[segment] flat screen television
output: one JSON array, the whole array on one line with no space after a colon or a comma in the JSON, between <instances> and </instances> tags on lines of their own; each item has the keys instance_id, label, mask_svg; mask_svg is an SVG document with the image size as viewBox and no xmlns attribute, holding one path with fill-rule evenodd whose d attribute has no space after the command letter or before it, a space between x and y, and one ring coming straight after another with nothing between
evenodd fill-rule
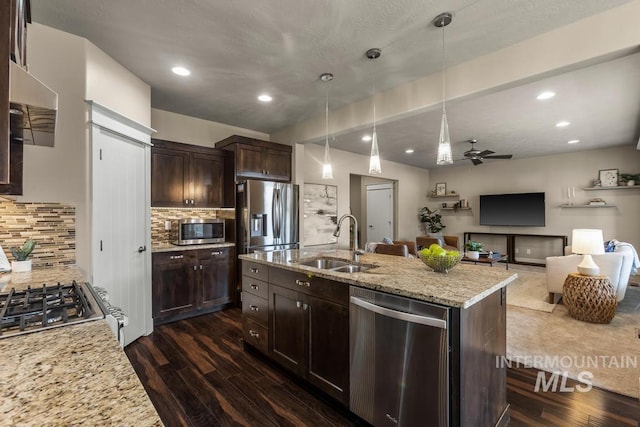
<instances>
[{"instance_id":1,"label":"flat screen television","mask_svg":"<svg viewBox=\"0 0 640 427\"><path fill-rule=\"evenodd\" d=\"M537 192L535 193L501 194L485 195L480 195L480 225L505 226L523 226L540 227L545 226L545 192Z\"/></svg>"}]
</instances>

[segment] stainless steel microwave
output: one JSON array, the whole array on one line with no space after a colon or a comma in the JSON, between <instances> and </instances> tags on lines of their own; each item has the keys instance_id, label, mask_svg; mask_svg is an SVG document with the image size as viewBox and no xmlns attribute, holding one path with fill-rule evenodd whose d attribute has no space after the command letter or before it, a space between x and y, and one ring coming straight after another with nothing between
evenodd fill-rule
<instances>
[{"instance_id":1,"label":"stainless steel microwave","mask_svg":"<svg viewBox=\"0 0 640 427\"><path fill-rule=\"evenodd\" d=\"M188 219L181 219L173 223L173 234L175 239L174 243L177 245L187 245L211 243L219 243L225 241L225 222L223 219L211 218L192 218Z\"/></svg>"}]
</instances>

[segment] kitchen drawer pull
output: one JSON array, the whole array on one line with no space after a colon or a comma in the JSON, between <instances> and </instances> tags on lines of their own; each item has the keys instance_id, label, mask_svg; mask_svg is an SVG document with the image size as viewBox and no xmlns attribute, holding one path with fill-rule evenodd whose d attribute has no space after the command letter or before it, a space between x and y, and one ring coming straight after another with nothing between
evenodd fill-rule
<instances>
[{"instance_id":1,"label":"kitchen drawer pull","mask_svg":"<svg viewBox=\"0 0 640 427\"><path fill-rule=\"evenodd\" d=\"M301 308L302 306L302 302L300 301L296 301L296 306L297 308Z\"/></svg>"},{"instance_id":2,"label":"kitchen drawer pull","mask_svg":"<svg viewBox=\"0 0 640 427\"><path fill-rule=\"evenodd\" d=\"M254 330L249 330L249 334L251 337L259 339L260 335L259 333Z\"/></svg>"},{"instance_id":3,"label":"kitchen drawer pull","mask_svg":"<svg viewBox=\"0 0 640 427\"><path fill-rule=\"evenodd\" d=\"M252 273L256 273L255 274L259 273L259 269L254 267L252 267L248 270Z\"/></svg>"},{"instance_id":4,"label":"kitchen drawer pull","mask_svg":"<svg viewBox=\"0 0 640 427\"><path fill-rule=\"evenodd\" d=\"M258 312L256 311L259 311L259 307L254 305L251 305L249 306L250 310Z\"/></svg>"},{"instance_id":5,"label":"kitchen drawer pull","mask_svg":"<svg viewBox=\"0 0 640 427\"><path fill-rule=\"evenodd\" d=\"M220 255L223 253L220 251L213 251L212 250L211 255Z\"/></svg>"},{"instance_id":6,"label":"kitchen drawer pull","mask_svg":"<svg viewBox=\"0 0 640 427\"><path fill-rule=\"evenodd\" d=\"M298 279L297 278L296 283L299 286L303 286L310 287L311 283L308 281L303 281Z\"/></svg>"},{"instance_id":7,"label":"kitchen drawer pull","mask_svg":"<svg viewBox=\"0 0 640 427\"><path fill-rule=\"evenodd\" d=\"M258 290L259 288L259 286L254 284L250 284L250 288L253 290Z\"/></svg>"},{"instance_id":8,"label":"kitchen drawer pull","mask_svg":"<svg viewBox=\"0 0 640 427\"><path fill-rule=\"evenodd\" d=\"M184 256L182 255L177 255L173 256L170 256L170 259L183 259Z\"/></svg>"},{"instance_id":9,"label":"kitchen drawer pull","mask_svg":"<svg viewBox=\"0 0 640 427\"><path fill-rule=\"evenodd\" d=\"M304 303L303 306L303 310L304 310L306 311L308 307L308 304Z\"/></svg>"}]
</instances>

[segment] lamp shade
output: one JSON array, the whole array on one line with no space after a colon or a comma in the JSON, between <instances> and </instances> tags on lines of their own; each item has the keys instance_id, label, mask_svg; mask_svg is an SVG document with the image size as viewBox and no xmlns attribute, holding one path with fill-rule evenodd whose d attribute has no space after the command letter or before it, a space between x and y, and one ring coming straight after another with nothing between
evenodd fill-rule
<instances>
[{"instance_id":1,"label":"lamp shade","mask_svg":"<svg viewBox=\"0 0 640 427\"><path fill-rule=\"evenodd\" d=\"M572 252L578 254L600 254L604 253L604 243L602 230L596 229L574 229L572 233Z\"/></svg>"}]
</instances>

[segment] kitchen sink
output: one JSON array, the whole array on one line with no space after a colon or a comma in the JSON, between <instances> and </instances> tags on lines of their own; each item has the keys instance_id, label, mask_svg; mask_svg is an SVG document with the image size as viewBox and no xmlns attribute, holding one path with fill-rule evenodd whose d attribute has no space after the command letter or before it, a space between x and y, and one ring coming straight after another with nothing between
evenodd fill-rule
<instances>
[{"instance_id":1,"label":"kitchen sink","mask_svg":"<svg viewBox=\"0 0 640 427\"><path fill-rule=\"evenodd\" d=\"M345 260L326 258L315 258L298 262L298 264L315 268L337 272L344 272L348 273L363 272L375 267L375 265L367 265Z\"/></svg>"},{"instance_id":2,"label":"kitchen sink","mask_svg":"<svg viewBox=\"0 0 640 427\"><path fill-rule=\"evenodd\" d=\"M328 269L326 270L334 269L340 267L348 266L350 263L347 261L333 259L321 258L318 258L299 262L300 265L303 265L321 269Z\"/></svg>"}]
</instances>

